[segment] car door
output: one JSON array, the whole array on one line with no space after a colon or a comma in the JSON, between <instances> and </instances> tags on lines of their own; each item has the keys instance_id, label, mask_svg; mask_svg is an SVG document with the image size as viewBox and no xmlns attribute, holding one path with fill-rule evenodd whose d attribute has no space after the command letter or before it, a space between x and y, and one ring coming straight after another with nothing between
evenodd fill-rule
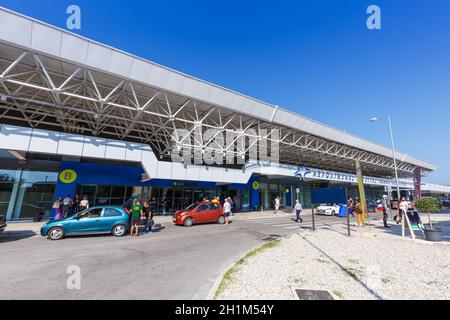
<instances>
[{"instance_id":1,"label":"car door","mask_svg":"<svg viewBox=\"0 0 450 320\"><path fill-rule=\"evenodd\" d=\"M74 220L75 223L72 228L72 233L94 233L101 229L100 224L101 220L100 219L103 209L104 208L91 208L81 214L78 218Z\"/></svg>"},{"instance_id":2,"label":"car door","mask_svg":"<svg viewBox=\"0 0 450 320\"><path fill-rule=\"evenodd\" d=\"M209 204L207 213L205 219L206 217L206 221L204 222L216 222L218 218L219 214L219 205Z\"/></svg>"},{"instance_id":3,"label":"car door","mask_svg":"<svg viewBox=\"0 0 450 320\"><path fill-rule=\"evenodd\" d=\"M194 222L197 223L203 223L208 222L208 211L209 205L205 203L200 205L196 208L194 215Z\"/></svg>"},{"instance_id":4,"label":"car door","mask_svg":"<svg viewBox=\"0 0 450 320\"><path fill-rule=\"evenodd\" d=\"M99 232L108 232L112 231L113 226L120 220L122 216L122 212L115 208L105 207L107 208L104 208L103 212L100 218L100 227L101 231Z\"/></svg>"}]
</instances>

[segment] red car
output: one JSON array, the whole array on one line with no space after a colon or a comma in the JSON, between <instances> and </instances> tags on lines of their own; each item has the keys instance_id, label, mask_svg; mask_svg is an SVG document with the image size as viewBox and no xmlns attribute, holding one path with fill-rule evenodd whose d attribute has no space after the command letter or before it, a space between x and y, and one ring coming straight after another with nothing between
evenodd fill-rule
<instances>
[{"instance_id":1,"label":"red car","mask_svg":"<svg viewBox=\"0 0 450 320\"><path fill-rule=\"evenodd\" d=\"M216 222L222 225L225 221L225 217L223 213L223 209L221 205L212 204L212 203L201 202L192 204L183 210L178 211L174 214L173 218L173 222L178 225L183 225L188 227L194 224L207 223Z\"/></svg>"}]
</instances>

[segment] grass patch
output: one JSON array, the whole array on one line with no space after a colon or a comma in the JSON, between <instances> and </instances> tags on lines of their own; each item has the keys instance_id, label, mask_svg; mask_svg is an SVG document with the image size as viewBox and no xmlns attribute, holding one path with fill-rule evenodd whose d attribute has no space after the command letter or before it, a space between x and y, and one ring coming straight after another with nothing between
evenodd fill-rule
<instances>
[{"instance_id":1,"label":"grass patch","mask_svg":"<svg viewBox=\"0 0 450 320\"><path fill-rule=\"evenodd\" d=\"M360 281L360 277L362 276L362 272L361 270L349 267L350 268L343 267L342 269L344 273L355 280Z\"/></svg>"},{"instance_id":2,"label":"grass patch","mask_svg":"<svg viewBox=\"0 0 450 320\"><path fill-rule=\"evenodd\" d=\"M223 292L228 285L232 282L234 274L238 271L239 267L243 265L249 258L255 256L260 253L268 249L278 246L281 243L280 239L275 239L268 242L257 248L250 251L236 262L236 264L225 272L221 282L214 295L214 299L217 299Z\"/></svg>"},{"instance_id":3,"label":"grass patch","mask_svg":"<svg viewBox=\"0 0 450 320\"><path fill-rule=\"evenodd\" d=\"M359 264L359 260L352 259L348 259L348 262L351 263L355 264Z\"/></svg>"},{"instance_id":4,"label":"grass patch","mask_svg":"<svg viewBox=\"0 0 450 320\"><path fill-rule=\"evenodd\" d=\"M334 295L340 299L343 299L344 297L343 293L340 291L336 289L335 288L332 292Z\"/></svg>"},{"instance_id":5,"label":"grass patch","mask_svg":"<svg viewBox=\"0 0 450 320\"><path fill-rule=\"evenodd\" d=\"M391 282L393 280L389 277L385 277L381 278L381 280L383 284L387 284Z\"/></svg>"},{"instance_id":6,"label":"grass patch","mask_svg":"<svg viewBox=\"0 0 450 320\"><path fill-rule=\"evenodd\" d=\"M319 258L315 258L314 260L321 263L326 263L326 264L330 263L330 262L326 260L321 258L320 256Z\"/></svg>"},{"instance_id":7,"label":"grass patch","mask_svg":"<svg viewBox=\"0 0 450 320\"><path fill-rule=\"evenodd\" d=\"M304 281L304 279L302 278L290 278L289 281L294 283L296 284L303 283Z\"/></svg>"}]
</instances>

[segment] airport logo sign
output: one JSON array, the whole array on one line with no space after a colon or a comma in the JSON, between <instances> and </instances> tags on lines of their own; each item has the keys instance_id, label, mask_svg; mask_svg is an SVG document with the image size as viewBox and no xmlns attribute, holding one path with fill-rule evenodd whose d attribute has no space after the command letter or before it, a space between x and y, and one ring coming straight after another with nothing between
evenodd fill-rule
<instances>
[{"instance_id":1,"label":"airport logo sign","mask_svg":"<svg viewBox=\"0 0 450 320\"><path fill-rule=\"evenodd\" d=\"M64 183L69 184L73 182L77 179L77 172L71 169L66 169L62 171L61 171L59 175L59 177L60 181Z\"/></svg>"}]
</instances>

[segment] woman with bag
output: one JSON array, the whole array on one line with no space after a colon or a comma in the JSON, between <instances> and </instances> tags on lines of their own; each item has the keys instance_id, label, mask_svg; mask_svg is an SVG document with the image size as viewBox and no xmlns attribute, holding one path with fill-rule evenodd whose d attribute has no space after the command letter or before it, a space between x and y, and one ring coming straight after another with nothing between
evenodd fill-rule
<instances>
[{"instance_id":1,"label":"woman with bag","mask_svg":"<svg viewBox=\"0 0 450 320\"><path fill-rule=\"evenodd\" d=\"M407 209L408 211L409 206L408 202L405 199L405 197L401 197L398 206L398 213L394 218L394 219L398 225L401 222L404 215L407 214Z\"/></svg>"},{"instance_id":2,"label":"woman with bag","mask_svg":"<svg viewBox=\"0 0 450 320\"><path fill-rule=\"evenodd\" d=\"M60 195L53 204L52 207L54 214L54 218L55 220L59 220L61 219L61 215L62 209L61 211L62 203L62 198Z\"/></svg>"}]
</instances>

